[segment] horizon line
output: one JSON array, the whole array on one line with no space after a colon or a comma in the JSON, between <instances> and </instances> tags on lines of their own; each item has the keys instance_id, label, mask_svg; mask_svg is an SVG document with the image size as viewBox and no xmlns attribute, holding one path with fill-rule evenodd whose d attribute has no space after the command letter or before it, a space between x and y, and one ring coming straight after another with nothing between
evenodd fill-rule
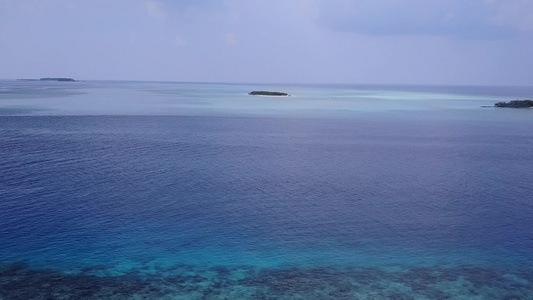
<instances>
[{"instance_id":1,"label":"horizon line","mask_svg":"<svg viewBox=\"0 0 533 300\"><path fill-rule=\"evenodd\" d=\"M533 87L533 85L511 84L469 84L447 83L364 83L342 82L288 82L284 83L280 82L241 82L219 81L185 81L163 80L118 79L78 79L71 77L60 76L67 78L71 78L78 82L103 81L114 82L143 82L166 83L204 84L247 85L275 85L296 86L300 85L305 86L313 85L350 86L422 86L445 87ZM11 80L35 80L40 81L40 78L60 78L58 77L41 77L37 78L0 78L0 80L10 81Z\"/></svg>"}]
</instances>

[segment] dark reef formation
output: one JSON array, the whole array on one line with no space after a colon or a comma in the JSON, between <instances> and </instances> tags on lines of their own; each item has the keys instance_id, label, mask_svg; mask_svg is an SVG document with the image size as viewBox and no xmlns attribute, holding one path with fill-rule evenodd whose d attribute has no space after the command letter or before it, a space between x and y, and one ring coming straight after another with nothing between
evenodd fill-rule
<instances>
[{"instance_id":1,"label":"dark reef formation","mask_svg":"<svg viewBox=\"0 0 533 300\"><path fill-rule=\"evenodd\" d=\"M263 91L253 91L248 94L250 95L254 95L271 96L291 96L288 94L283 92L279 92Z\"/></svg>"},{"instance_id":2,"label":"dark reef formation","mask_svg":"<svg viewBox=\"0 0 533 300\"><path fill-rule=\"evenodd\" d=\"M513 101L505 102L499 102L494 105L495 107L514 108L529 108L533 107L533 100L511 100Z\"/></svg>"},{"instance_id":3,"label":"dark reef formation","mask_svg":"<svg viewBox=\"0 0 533 300\"><path fill-rule=\"evenodd\" d=\"M16 264L0 265L0 299L8 300L15 299L178 299L186 298L197 299L416 299L455 299L459 296L469 299L533 299L533 273L530 268L512 272L468 266L449 268L431 267L413 267L402 270L388 271L377 268L302 268L260 269L244 266L231 268L221 267L202 269L188 265L181 265L170 268L160 268L154 273L144 273L139 270L127 274L115 276L101 275L112 265L83 269L79 274L67 274L51 270L43 270L33 269L22 263Z\"/></svg>"}]
</instances>

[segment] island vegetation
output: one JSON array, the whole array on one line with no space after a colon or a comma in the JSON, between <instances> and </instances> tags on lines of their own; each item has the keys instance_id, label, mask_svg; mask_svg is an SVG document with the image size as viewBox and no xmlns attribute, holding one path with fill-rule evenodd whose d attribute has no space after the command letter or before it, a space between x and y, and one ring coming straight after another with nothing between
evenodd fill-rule
<instances>
[{"instance_id":1,"label":"island vegetation","mask_svg":"<svg viewBox=\"0 0 533 300\"><path fill-rule=\"evenodd\" d=\"M270 96L290 96L289 94L282 92L263 91L262 91L253 91L249 93L249 95L253 95Z\"/></svg>"},{"instance_id":2,"label":"island vegetation","mask_svg":"<svg viewBox=\"0 0 533 300\"><path fill-rule=\"evenodd\" d=\"M533 100L511 100L513 101L503 102L499 102L494 105L495 107L514 108L529 108L533 107Z\"/></svg>"}]
</instances>

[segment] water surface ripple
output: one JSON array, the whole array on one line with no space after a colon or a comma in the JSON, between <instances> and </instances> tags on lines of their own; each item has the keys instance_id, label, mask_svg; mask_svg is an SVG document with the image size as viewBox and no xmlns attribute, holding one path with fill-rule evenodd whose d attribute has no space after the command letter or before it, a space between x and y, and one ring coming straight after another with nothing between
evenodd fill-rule
<instances>
[{"instance_id":1,"label":"water surface ripple","mask_svg":"<svg viewBox=\"0 0 533 300\"><path fill-rule=\"evenodd\" d=\"M533 299L533 190L531 186L533 153L532 118L524 116L524 111L495 110L474 112L436 110L424 112L375 112L357 117L182 116L0 116L0 299L40 299L68 297L75 299L224 299Z\"/></svg>"}]
</instances>

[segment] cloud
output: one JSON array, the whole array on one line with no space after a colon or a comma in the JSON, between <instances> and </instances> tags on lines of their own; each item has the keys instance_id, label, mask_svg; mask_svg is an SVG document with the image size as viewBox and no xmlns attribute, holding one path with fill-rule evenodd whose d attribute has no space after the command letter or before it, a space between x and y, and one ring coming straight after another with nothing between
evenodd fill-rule
<instances>
[{"instance_id":1,"label":"cloud","mask_svg":"<svg viewBox=\"0 0 533 300\"><path fill-rule=\"evenodd\" d=\"M162 19L166 18L167 15L165 11L161 9L161 4L155 1L146 1L145 4L146 10L149 16L155 18Z\"/></svg>"},{"instance_id":2,"label":"cloud","mask_svg":"<svg viewBox=\"0 0 533 300\"><path fill-rule=\"evenodd\" d=\"M488 5L492 6L495 12L491 19L492 23L503 26L511 26L523 32L533 33L533 19L530 14L533 10L533 0L500 1L490 0L486 0L487 4Z\"/></svg>"},{"instance_id":3,"label":"cloud","mask_svg":"<svg viewBox=\"0 0 533 300\"><path fill-rule=\"evenodd\" d=\"M528 0L506 1L472 0L437 0L433 1L421 0L382 0L370 1L356 0L352 1L330 0L326 2L320 1L321 8L318 22L325 27L335 31L351 32L366 35L378 36L411 35L442 36L467 39L501 39L510 38L523 34L526 29L533 25L529 15L533 8L533 1Z\"/></svg>"},{"instance_id":4,"label":"cloud","mask_svg":"<svg viewBox=\"0 0 533 300\"><path fill-rule=\"evenodd\" d=\"M303 0L117 0L110 4L109 0L74 1L68 0L0 0L0 78L37 77L53 73L76 78L226 82L273 82L459 84L530 84L533 67L533 19L529 16L533 8L533 0Z\"/></svg>"}]
</instances>

